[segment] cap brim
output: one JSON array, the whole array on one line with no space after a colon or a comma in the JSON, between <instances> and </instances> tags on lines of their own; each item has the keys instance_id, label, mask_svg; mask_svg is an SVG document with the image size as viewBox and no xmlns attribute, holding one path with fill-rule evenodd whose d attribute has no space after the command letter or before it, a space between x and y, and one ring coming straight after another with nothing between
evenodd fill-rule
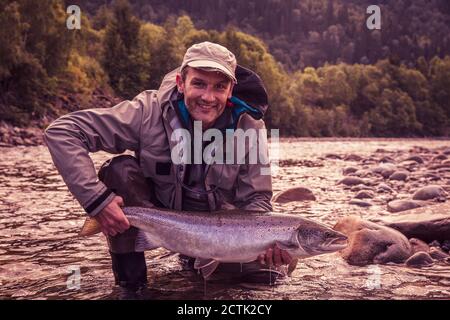
<instances>
[{"instance_id":1,"label":"cap brim","mask_svg":"<svg viewBox=\"0 0 450 320\"><path fill-rule=\"evenodd\" d=\"M234 83L237 83L237 79L235 77L230 71L220 64L214 61L208 60L195 60L197 61L192 61L187 63L186 65L195 68L209 68L216 69L224 74L234 81Z\"/></svg>"}]
</instances>

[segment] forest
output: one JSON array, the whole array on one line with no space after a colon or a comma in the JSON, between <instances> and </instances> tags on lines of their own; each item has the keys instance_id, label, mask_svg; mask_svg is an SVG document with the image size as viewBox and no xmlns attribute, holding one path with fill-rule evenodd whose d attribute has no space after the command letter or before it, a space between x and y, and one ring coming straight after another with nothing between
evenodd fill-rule
<instances>
[{"instance_id":1,"label":"forest","mask_svg":"<svg viewBox=\"0 0 450 320\"><path fill-rule=\"evenodd\" d=\"M407 137L416 136L448 136L450 125L450 5L447 0L378 1L382 16L381 30L369 30L366 25L368 1L358 0L345 1L279 0L240 1L232 0L203 1L199 0L110 1L14 0L0 0L0 119L21 126L29 125L31 120L41 119L42 126L62 114L79 109L100 106L99 98L111 96L115 99L131 99L143 90L157 89L164 75L180 65L184 52L193 43L207 40L222 44L235 53L238 63L255 71L262 77L269 94L270 106L265 118L268 128L278 128L283 136ZM70 30L65 26L68 15L66 9L72 3L81 7L81 29Z\"/></svg>"}]
</instances>

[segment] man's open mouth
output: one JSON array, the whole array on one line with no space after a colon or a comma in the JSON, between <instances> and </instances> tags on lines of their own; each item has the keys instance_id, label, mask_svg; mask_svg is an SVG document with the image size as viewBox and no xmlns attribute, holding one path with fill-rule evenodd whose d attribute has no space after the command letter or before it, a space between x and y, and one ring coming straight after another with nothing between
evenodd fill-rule
<instances>
[{"instance_id":1,"label":"man's open mouth","mask_svg":"<svg viewBox=\"0 0 450 320\"><path fill-rule=\"evenodd\" d=\"M215 108L216 105L205 105L197 104L198 107L202 110L208 111L214 108Z\"/></svg>"}]
</instances>

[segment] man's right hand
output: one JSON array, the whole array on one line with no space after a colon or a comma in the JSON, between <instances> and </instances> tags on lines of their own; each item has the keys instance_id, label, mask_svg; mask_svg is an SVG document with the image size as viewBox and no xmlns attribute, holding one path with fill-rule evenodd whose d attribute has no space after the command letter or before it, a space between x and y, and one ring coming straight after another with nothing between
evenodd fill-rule
<instances>
[{"instance_id":1,"label":"man's right hand","mask_svg":"<svg viewBox=\"0 0 450 320\"><path fill-rule=\"evenodd\" d=\"M95 216L95 218L100 225L103 233L107 236L114 236L127 230L130 226L129 222L121 208L124 205L123 200L120 196L115 196L112 201Z\"/></svg>"}]
</instances>

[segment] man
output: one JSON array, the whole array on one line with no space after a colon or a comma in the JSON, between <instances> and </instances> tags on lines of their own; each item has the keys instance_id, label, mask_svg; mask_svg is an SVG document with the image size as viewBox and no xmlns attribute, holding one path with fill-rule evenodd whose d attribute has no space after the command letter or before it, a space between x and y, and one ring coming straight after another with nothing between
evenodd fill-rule
<instances>
[{"instance_id":1,"label":"man","mask_svg":"<svg viewBox=\"0 0 450 320\"><path fill-rule=\"evenodd\" d=\"M192 134L197 130L196 121L201 121L201 131L213 128L223 132L227 129L265 129L264 123L261 119L267 107L267 95L259 77L254 73L237 65L234 54L224 47L210 42L203 42L192 46L186 52L181 67L167 74L158 91L144 91L131 101L125 101L111 108L84 110L65 115L51 124L45 133L45 139L56 167L73 194L88 214L100 223L103 233L107 236L116 283L133 290L147 283L145 258L143 252L134 252L136 229L131 227L121 208L125 205L157 206L181 210L194 210L211 211L236 208L251 210L270 211L272 194L271 175L261 175L262 164L208 164L204 162L191 164L175 164L172 157L177 143L172 137L176 130L183 129ZM291 263L291 256L275 247L267 250L266 254L259 257L258 268L254 263L244 267L251 271L263 270L262 264L271 266ZM125 156L116 157L103 165L97 176L91 159L87 153L101 150L117 154L131 149L137 157ZM225 264L222 271L236 270L232 264ZM192 259L184 257L189 265Z\"/></svg>"}]
</instances>

